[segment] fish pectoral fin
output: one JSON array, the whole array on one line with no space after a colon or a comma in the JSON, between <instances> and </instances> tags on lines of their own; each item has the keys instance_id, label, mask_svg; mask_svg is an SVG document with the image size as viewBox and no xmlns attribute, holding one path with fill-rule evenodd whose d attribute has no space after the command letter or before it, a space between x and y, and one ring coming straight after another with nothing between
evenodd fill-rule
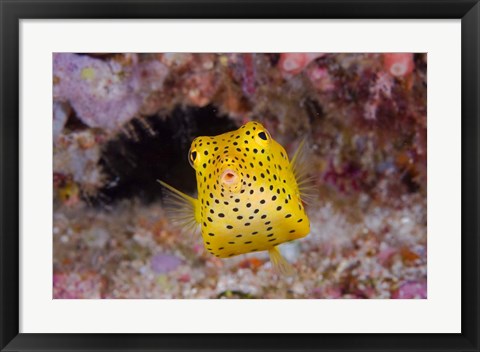
<instances>
[{"instance_id":1,"label":"fish pectoral fin","mask_svg":"<svg viewBox=\"0 0 480 352\"><path fill-rule=\"evenodd\" d=\"M164 192L163 204L168 217L168 218L184 232L189 232L195 234L200 228L199 224L200 222L198 218L196 212L198 200L185 194L164 182L160 180L156 180L162 185Z\"/></svg>"},{"instance_id":2,"label":"fish pectoral fin","mask_svg":"<svg viewBox=\"0 0 480 352\"><path fill-rule=\"evenodd\" d=\"M315 194L315 189L314 178L310 176L312 169L312 163L310 159L311 155L311 151L309 142L307 141L307 137L304 137L300 143L290 163L291 169L295 177L299 191L300 197L304 202L308 203L314 198Z\"/></svg>"},{"instance_id":3,"label":"fish pectoral fin","mask_svg":"<svg viewBox=\"0 0 480 352\"><path fill-rule=\"evenodd\" d=\"M280 274L286 276L292 276L296 273L293 267L281 254L277 247L274 247L268 250L268 251L272 265L276 273L280 275Z\"/></svg>"}]
</instances>

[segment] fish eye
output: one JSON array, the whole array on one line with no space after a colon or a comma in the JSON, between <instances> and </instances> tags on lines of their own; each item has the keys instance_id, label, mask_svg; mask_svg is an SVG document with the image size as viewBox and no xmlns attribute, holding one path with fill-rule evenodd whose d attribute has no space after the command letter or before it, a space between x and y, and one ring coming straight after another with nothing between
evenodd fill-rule
<instances>
[{"instance_id":1,"label":"fish eye","mask_svg":"<svg viewBox=\"0 0 480 352\"><path fill-rule=\"evenodd\" d=\"M260 129L255 135L255 139L258 144L265 147L270 144L271 138L267 130L263 129Z\"/></svg>"},{"instance_id":2,"label":"fish eye","mask_svg":"<svg viewBox=\"0 0 480 352\"><path fill-rule=\"evenodd\" d=\"M195 166L193 165L197 157L197 153L195 149L190 151L190 156L189 160L192 167Z\"/></svg>"}]
</instances>

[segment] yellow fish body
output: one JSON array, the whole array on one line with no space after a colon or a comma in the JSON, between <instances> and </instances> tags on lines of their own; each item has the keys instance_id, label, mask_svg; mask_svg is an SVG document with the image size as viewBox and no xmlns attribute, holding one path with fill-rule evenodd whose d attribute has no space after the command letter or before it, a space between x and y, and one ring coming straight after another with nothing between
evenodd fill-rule
<instances>
[{"instance_id":1,"label":"yellow fish body","mask_svg":"<svg viewBox=\"0 0 480 352\"><path fill-rule=\"evenodd\" d=\"M301 192L304 174L300 160L305 148L303 141L291 163L284 148L272 138L266 129L259 122L249 122L235 131L212 137L197 137L192 143L189 153L189 160L196 173L198 199L193 198L160 181L170 192L172 201L168 204L175 220L184 226L200 226L205 248L216 257L225 258L251 252L268 250L274 267L280 272L288 274L293 270L281 255L276 246L282 243L304 237L310 232L309 220L302 203Z\"/></svg>"}]
</instances>

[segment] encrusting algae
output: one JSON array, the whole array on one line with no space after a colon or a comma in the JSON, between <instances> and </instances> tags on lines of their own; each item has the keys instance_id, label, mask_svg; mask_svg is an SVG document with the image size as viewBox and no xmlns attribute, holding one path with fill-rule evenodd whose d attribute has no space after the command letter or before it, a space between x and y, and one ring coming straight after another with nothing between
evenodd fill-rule
<instances>
[{"instance_id":1,"label":"encrusting algae","mask_svg":"<svg viewBox=\"0 0 480 352\"><path fill-rule=\"evenodd\" d=\"M193 231L200 227L206 250L220 259L257 251L268 251L273 265L277 272L288 275L293 274L293 269L280 253L277 246L282 243L305 237L310 231L310 224L302 200L305 196L307 178L304 158L306 146L304 140L300 145L291 162L284 148L272 138L267 130L259 122L249 122L235 131L226 133L213 137L197 137L192 143L189 153L189 160L196 172L198 200L189 196L163 182L159 181L168 191L169 196L166 205L172 220L187 230Z\"/></svg>"}]
</instances>

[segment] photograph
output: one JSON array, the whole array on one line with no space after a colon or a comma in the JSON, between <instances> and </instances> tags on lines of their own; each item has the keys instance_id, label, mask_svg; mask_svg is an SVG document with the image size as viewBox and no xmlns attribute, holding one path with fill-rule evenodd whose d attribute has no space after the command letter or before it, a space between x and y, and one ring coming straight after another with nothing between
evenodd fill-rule
<instances>
[{"instance_id":1,"label":"photograph","mask_svg":"<svg viewBox=\"0 0 480 352\"><path fill-rule=\"evenodd\" d=\"M162 52L158 53L54 52L52 56L53 188L52 201L53 299L427 299L427 52Z\"/></svg>"},{"instance_id":2,"label":"photograph","mask_svg":"<svg viewBox=\"0 0 480 352\"><path fill-rule=\"evenodd\" d=\"M480 0L280 1L185 0L33 1L0 0L0 58L0 160L0 253L0 351L64 350L87 351L214 351L437 351L480 352L479 276L480 103Z\"/></svg>"}]
</instances>

